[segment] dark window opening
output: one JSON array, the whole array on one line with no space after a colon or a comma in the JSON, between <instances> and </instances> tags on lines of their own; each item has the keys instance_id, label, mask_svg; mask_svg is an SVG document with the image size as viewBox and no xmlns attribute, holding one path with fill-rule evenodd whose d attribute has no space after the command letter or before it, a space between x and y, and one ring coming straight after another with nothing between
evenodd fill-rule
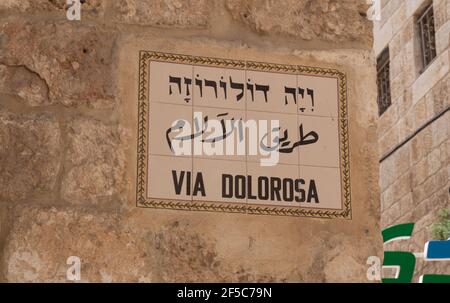
<instances>
[{"instance_id":1,"label":"dark window opening","mask_svg":"<svg viewBox=\"0 0 450 303\"><path fill-rule=\"evenodd\" d=\"M426 69L436 56L435 31L433 6L431 4L424 9L423 13L418 16L416 24L417 24L420 42L421 52L422 66L421 73Z\"/></svg>"},{"instance_id":2,"label":"dark window opening","mask_svg":"<svg viewBox=\"0 0 450 303\"><path fill-rule=\"evenodd\" d=\"M379 115L383 114L391 104L390 81L390 71L389 50L387 47L380 55L377 59L377 76L378 98L377 102L378 106Z\"/></svg>"}]
</instances>

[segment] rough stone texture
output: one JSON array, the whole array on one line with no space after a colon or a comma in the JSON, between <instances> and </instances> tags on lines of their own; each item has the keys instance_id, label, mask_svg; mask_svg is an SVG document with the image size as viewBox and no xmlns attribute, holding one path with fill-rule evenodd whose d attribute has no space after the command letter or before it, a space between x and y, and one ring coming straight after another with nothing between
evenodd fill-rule
<instances>
[{"instance_id":1,"label":"rough stone texture","mask_svg":"<svg viewBox=\"0 0 450 303\"><path fill-rule=\"evenodd\" d=\"M49 104L48 92L48 88L45 82L35 73L23 66L10 66L0 65L0 92L14 95L20 97L27 103L32 106L47 105Z\"/></svg>"},{"instance_id":2,"label":"rough stone texture","mask_svg":"<svg viewBox=\"0 0 450 303\"><path fill-rule=\"evenodd\" d=\"M12 18L0 24L0 63L9 66L23 66L37 75L46 82L49 88L49 98L51 104L62 104L68 106L87 105L97 108L113 107L115 103L113 78L109 76L113 70L113 60L115 33L93 26L62 21L53 22L49 21L29 21L18 18Z\"/></svg>"},{"instance_id":3,"label":"rough stone texture","mask_svg":"<svg viewBox=\"0 0 450 303\"><path fill-rule=\"evenodd\" d=\"M56 12L61 15L65 13L68 7L66 0L3 0L0 4L0 11L4 10L9 12L14 11L20 12L22 13L33 14L45 12ZM84 18L86 15L90 17L92 16L98 17L103 15L107 1L103 0L86 0L81 3L82 18Z\"/></svg>"},{"instance_id":4,"label":"rough stone texture","mask_svg":"<svg viewBox=\"0 0 450 303\"><path fill-rule=\"evenodd\" d=\"M262 1L256 0L227 0L226 5L235 20L239 20L258 32L266 34L277 35L287 35L299 39L310 40L314 39L334 42L349 41L354 41L361 42L368 46L371 44L371 39L370 30L372 25L365 15L368 8L364 1L344 0L346 1L326 0L317 1L315 0L308 0L304 1L292 0L275 1L271 0Z\"/></svg>"},{"instance_id":5,"label":"rough stone texture","mask_svg":"<svg viewBox=\"0 0 450 303\"><path fill-rule=\"evenodd\" d=\"M391 96L399 96L392 99L392 104L378 120L378 138L380 155L385 154L397 144L404 141L427 122L450 106L448 45L445 41L449 38L450 16L445 7L450 8L450 1L433 0L436 27L441 31L448 26L445 35L436 35L436 45L444 45L448 46L438 48L437 58L424 72L419 72L422 68L420 61L413 59L420 57L419 36L414 30L414 18L428 2L423 0L402 2L394 0L389 0L381 21L376 23L374 27L375 49L376 53L388 45L390 50L391 82ZM435 219L436 212L441 209L450 207L450 161L449 152L450 132L450 111L442 116L423 129L380 164L380 176L379 183L381 188L382 206L381 224L383 228L399 223L415 222L415 229L410 240L402 246L403 251L422 252L425 243L432 239L431 226ZM440 265L436 262L424 262L419 258L414 282L421 274L432 273L448 273L449 267Z\"/></svg>"},{"instance_id":6,"label":"rough stone texture","mask_svg":"<svg viewBox=\"0 0 450 303\"><path fill-rule=\"evenodd\" d=\"M135 24L142 24L156 26L164 26L190 28L206 28L210 12L214 2L206 0L190 0L186 1L176 0L156 0L150 1L126 0L124 1L114 1L113 8L114 19L119 22Z\"/></svg>"},{"instance_id":7,"label":"rough stone texture","mask_svg":"<svg viewBox=\"0 0 450 303\"><path fill-rule=\"evenodd\" d=\"M270 236L266 230L263 237L254 234L239 245L242 254L239 258L220 250L220 246L233 237L214 240L210 238L211 231L205 231L195 220L180 217L176 220L163 220L155 218L156 224L144 219L150 216L135 213L124 215L109 213L90 212L83 210L49 207L16 207L10 214L11 228L4 248L2 261L6 264L4 271L6 279L11 282L22 282L43 281L48 282L65 281L68 267L66 261L69 256L78 256L81 260L81 281L97 282L137 281L142 282L161 282L186 281L190 282L213 281L245 282L252 281L268 282L297 281L335 281L343 279L350 281L359 281L356 277L366 272L363 259L354 259L351 254L354 247L347 237L330 231L322 232L319 236L330 238L326 242L316 239L325 249L312 259L295 261L307 265L308 270L303 277L297 268L281 260L273 259L268 262L258 253L258 249L272 249L273 256L280 252L276 247L264 248L266 238L284 246L291 246L279 237ZM221 222L232 222L231 217ZM296 254L284 252L290 257ZM260 226L253 220L254 226ZM277 270L274 265L282 267ZM364 248L368 254L370 249Z\"/></svg>"},{"instance_id":8,"label":"rough stone texture","mask_svg":"<svg viewBox=\"0 0 450 303\"><path fill-rule=\"evenodd\" d=\"M0 200L13 201L19 201L34 196L41 192L45 192L54 190L60 166L61 142L61 136L58 123L52 118L45 115L31 116L14 116L12 113L0 112L0 184L2 184L0 195Z\"/></svg>"},{"instance_id":9,"label":"rough stone texture","mask_svg":"<svg viewBox=\"0 0 450 303\"><path fill-rule=\"evenodd\" d=\"M120 227L120 217L113 214L89 213L72 210L60 210L53 208L22 208L15 211L12 218L13 225L4 252L4 257L6 261L5 275L7 280L13 282L30 282L37 281L48 282L65 281L68 267L66 261L69 256L78 256L81 260L82 281L99 281L103 282L120 281L131 281L148 280L145 263L146 259L138 241Z\"/></svg>"},{"instance_id":10,"label":"rough stone texture","mask_svg":"<svg viewBox=\"0 0 450 303\"><path fill-rule=\"evenodd\" d=\"M361 1L285 1L281 2L231 1L90 1L82 7L82 22L66 22L62 1L27 1L7 0L0 3L0 83L1 108L5 113L0 114L0 180L5 186L0 195L0 279L7 281L66 281L67 260L68 256L79 256L82 262L81 275L83 281L149 281L153 282L254 281L366 281L367 256L382 254L379 224L378 164L376 128L376 104L368 101L376 99L374 58L369 47L371 25L359 14L366 11ZM138 57L140 49L196 55L336 68L345 72L348 80L348 95L352 201L352 220L335 220L136 208L135 202ZM433 164L444 154L440 130L430 130L430 141L441 149L428 160ZM413 196L423 196L423 189L402 199L403 208L407 206ZM396 195L393 186L387 186L386 200L392 201ZM438 177L427 183L427 188L442 181L443 172L439 169ZM94 18L83 19L84 13L91 4L93 8ZM423 102L440 107L443 103L430 97ZM411 95L401 94L405 106L413 101ZM407 168L406 162L400 159L392 164ZM398 216L399 206L392 209L393 216ZM423 152L410 150L418 158ZM435 195L443 197L441 189Z\"/></svg>"},{"instance_id":11,"label":"rough stone texture","mask_svg":"<svg viewBox=\"0 0 450 303\"><path fill-rule=\"evenodd\" d=\"M65 160L66 165L65 172L62 183L62 197L66 200L73 203L110 201L117 196L124 187L124 174L125 164L124 155L121 144L121 135L116 127L99 122L95 120L83 118L76 118L67 125L68 141L68 148Z\"/></svg>"}]
</instances>

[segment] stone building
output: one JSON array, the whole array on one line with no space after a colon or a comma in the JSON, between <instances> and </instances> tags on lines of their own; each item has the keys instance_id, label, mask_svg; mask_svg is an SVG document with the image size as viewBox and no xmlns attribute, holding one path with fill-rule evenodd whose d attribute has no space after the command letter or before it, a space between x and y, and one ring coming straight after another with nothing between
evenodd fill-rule
<instances>
[{"instance_id":1,"label":"stone building","mask_svg":"<svg viewBox=\"0 0 450 303\"><path fill-rule=\"evenodd\" d=\"M450 34L450 0L407 0L381 0L381 20L374 21L374 51L378 61L379 109L378 141L379 145L380 167L379 183L381 192L381 228L401 223L416 222L411 241L400 245L403 249L414 252L422 252L425 242L432 239L431 229L432 223L436 221L436 211L450 207L450 83L449 64L450 56L449 48ZM421 274L428 273L450 273L450 266L443 263L426 264L418 261L417 272Z\"/></svg>"},{"instance_id":2,"label":"stone building","mask_svg":"<svg viewBox=\"0 0 450 303\"><path fill-rule=\"evenodd\" d=\"M123 0L82 0L80 20L68 21L66 0L0 0L0 278L4 281L67 281L69 256L81 258L81 281L366 281L367 257L382 254L378 178L376 75L372 45L372 23L366 17L367 6L364 0L286 0L282 1L262 0ZM137 111L139 76L139 54L141 50L338 69L347 80L348 117L340 122L348 125L351 193L352 207L346 218L331 219L141 208L136 207ZM444 107L448 65L448 3L439 0L437 40L438 58L419 79L414 65L401 58L414 55L412 44L412 19L409 5L404 4L397 11L392 0L383 12L392 11L392 17L381 29L385 34L375 42L378 54L390 42L393 71L399 74L392 82L392 105L380 120L382 155ZM420 200L424 202L406 214L423 219L418 226L430 218L425 215L431 204L445 204L446 191L443 177L447 178L445 139L448 147L447 115L437 120L382 163L382 179L385 225L399 219L403 209ZM407 81L418 89L410 91L399 88ZM395 169L402 177L387 173Z\"/></svg>"}]
</instances>

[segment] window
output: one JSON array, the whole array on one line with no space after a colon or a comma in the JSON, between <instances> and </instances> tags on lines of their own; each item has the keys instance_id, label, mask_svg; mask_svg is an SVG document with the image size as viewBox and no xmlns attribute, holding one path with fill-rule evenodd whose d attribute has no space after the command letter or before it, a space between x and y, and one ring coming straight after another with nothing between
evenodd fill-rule
<instances>
[{"instance_id":1,"label":"window","mask_svg":"<svg viewBox=\"0 0 450 303\"><path fill-rule=\"evenodd\" d=\"M421 51L422 64L422 68L421 72L423 72L426 68L433 60L436 56L435 32L433 7L431 3L430 5L426 7L422 14L419 15L417 19L417 24L419 36Z\"/></svg>"},{"instance_id":2,"label":"window","mask_svg":"<svg viewBox=\"0 0 450 303\"><path fill-rule=\"evenodd\" d=\"M377 59L377 76L378 98L377 102L378 106L379 115L382 115L391 104L390 82L390 78L389 73L390 73L389 60L389 50L387 47L380 55Z\"/></svg>"}]
</instances>

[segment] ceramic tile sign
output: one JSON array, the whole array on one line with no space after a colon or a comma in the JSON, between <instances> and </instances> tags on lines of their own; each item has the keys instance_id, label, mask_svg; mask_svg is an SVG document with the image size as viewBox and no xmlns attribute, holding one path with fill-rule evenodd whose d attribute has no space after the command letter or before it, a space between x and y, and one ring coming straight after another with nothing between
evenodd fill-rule
<instances>
[{"instance_id":1,"label":"ceramic tile sign","mask_svg":"<svg viewBox=\"0 0 450 303\"><path fill-rule=\"evenodd\" d=\"M139 65L137 171L137 206L144 207L202 211L232 212L249 214L282 215L329 218L351 218L348 133L345 74L335 69L266 63L141 51Z\"/></svg>"}]
</instances>

